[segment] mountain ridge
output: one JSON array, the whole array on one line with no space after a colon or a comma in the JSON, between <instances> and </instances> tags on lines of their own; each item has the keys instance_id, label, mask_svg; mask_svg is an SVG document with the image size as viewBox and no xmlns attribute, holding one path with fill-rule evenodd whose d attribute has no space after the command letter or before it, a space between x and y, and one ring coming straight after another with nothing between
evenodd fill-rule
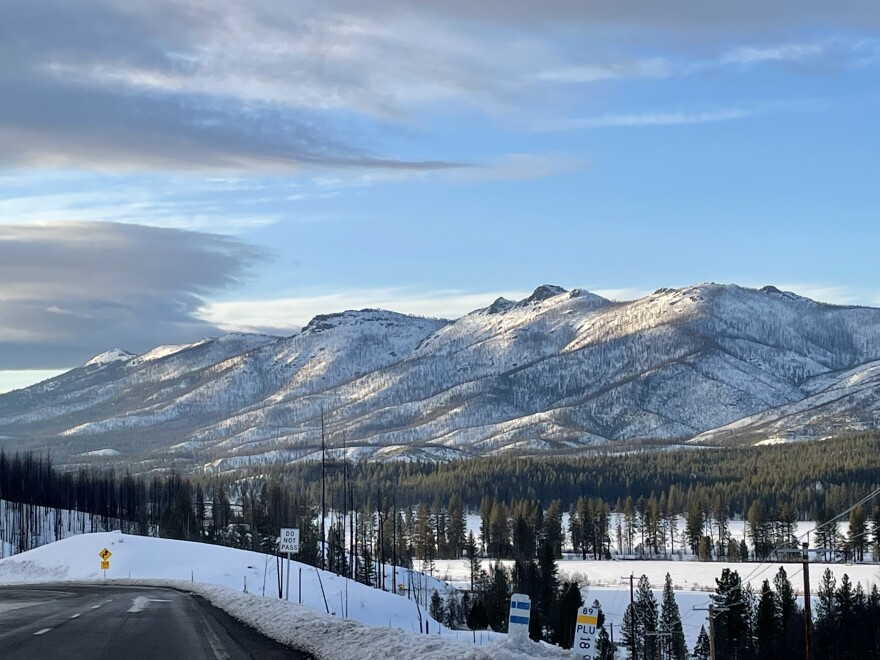
<instances>
[{"instance_id":1,"label":"mountain ridge","mask_svg":"<svg viewBox=\"0 0 880 660\"><path fill-rule=\"evenodd\" d=\"M660 289L634 301L614 302L582 290L543 285L522 301L499 300L454 320L432 319L373 309L318 315L291 337L233 334L177 346L158 347L137 357L111 351L51 380L0 397L0 447L48 449L69 463L92 451L119 450L121 461L228 469L240 465L313 456L320 442L322 412L334 448L345 439L348 454L358 458L439 459L495 453L576 452L646 440L706 443L820 438L843 429L879 428L880 362L880 309L830 305L768 287L761 289L706 283L675 289Z\"/></svg>"}]
</instances>

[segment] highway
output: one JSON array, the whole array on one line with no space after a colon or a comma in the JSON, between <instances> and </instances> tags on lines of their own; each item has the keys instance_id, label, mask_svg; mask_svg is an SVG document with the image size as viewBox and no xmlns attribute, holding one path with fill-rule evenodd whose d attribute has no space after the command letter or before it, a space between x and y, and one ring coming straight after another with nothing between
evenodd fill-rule
<instances>
[{"instance_id":1,"label":"highway","mask_svg":"<svg viewBox=\"0 0 880 660\"><path fill-rule=\"evenodd\" d=\"M202 599L169 589L147 587L42 585L0 587L0 657L4 660L116 660L201 660L279 660L284 659L311 660L311 656L295 651L266 638L250 628L239 623Z\"/></svg>"}]
</instances>

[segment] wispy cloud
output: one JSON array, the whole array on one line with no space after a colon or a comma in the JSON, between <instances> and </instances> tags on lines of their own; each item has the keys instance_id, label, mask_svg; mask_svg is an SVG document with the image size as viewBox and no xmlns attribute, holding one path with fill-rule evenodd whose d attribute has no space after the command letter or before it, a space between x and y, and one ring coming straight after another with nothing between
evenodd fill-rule
<instances>
[{"instance_id":1,"label":"wispy cloud","mask_svg":"<svg viewBox=\"0 0 880 660\"><path fill-rule=\"evenodd\" d=\"M802 44L783 44L760 47L750 46L737 48L724 54L719 59L719 63L723 65L730 64L752 64L768 62L797 62L818 57L827 52L827 43L804 43Z\"/></svg>"},{"instance_id":2,"label":"wispy cloud","mask_svg":"<svg viewBox=\"0 0 880 660\"><path fill-rule=\"evenodd\" d=\"M288 297L259 300L212 302L202 307L199 314L202 319L231 331L257 331L281 333L292 332L305 325L316 315L338 312L350 309L377 308L408 314L440 318L458 318L476 309L488 306L495 298L522 299L530 294L524 291L491 291L474 293L454 290L418 291L402 288L378 288L374 289L355 289L342 292L313 292Z\"/></svg>"},{"instance_id":3,"label":"wispy cloud","mask_svg":"<svg viewBox=\"0 0 880 660\"><path fill-rule=\"evenodd\" d=\"M674 63L667 59L658 57L646 59L626 60L604 64L575 64L542 70L528 76L528 80L536 82L577 84L582 83L590 83L623 78L663 78L672 75L675 71Z\"/></svg>"},{"instance_id":4,"label":"wispy cloud","mask_svg":"<svg viewBox=\"0 0 880 660\"><path fill-rule=\"evenodd\" d=\"M757 114L755 110L743 108L729 108L724 109L700 112L686 112L682 111L668 112L632 113L597 116L573 119L561 122L551 128L556 130L567 129L584 129L618 127L666 126L696 124L737 120L751 117Z\"/></svg>"},{"instance_id":5,"label":"wispy cloud","mask_svg":"<svg viewBox=\"0 0 880 660\"><path fill-rule=\"evenodd\" d=\"M116 172L122 170L281 172L317 168L425 171L458 166L460 161L384 153L381 138L392 125L430 129L430 122L446 108L476 110L492 117L507 113L531 118L537 109L566 107L548 102L547 87L561 88L610 79L657 78L686 75L708 67L747 66L763 62L819 62L826 58L869 59L873 42L842 37L815 43L773 43L769 36L819 22L831 29L876 29L878 20L868 3L842 0L831 10L814 3L729 3L724 8L692 0L671 8L651 0L567 2L431 0L414 4L399 0L302 2L271 0L231 0L221 3L158 0L148 3L124 3L113 0L68 3L35 0L0 4L0 167L85 168ZM746 39L767 39L765 44L738 46ZM716 60L705 59L705 52L722 53Z\"/></svg>"},{"instance_id":6,"label":"wispy cloud","mask_svg":"<svg viewBox=\"0 0 880 660\"><path fill-rule=\"evenodd\" d=\"M775 285L780 290L792 292L819 302L842 305L870 304L870 298L863 292L847 286L823 284L819 283L783 283Z\"/></svg>"}]
</instances>

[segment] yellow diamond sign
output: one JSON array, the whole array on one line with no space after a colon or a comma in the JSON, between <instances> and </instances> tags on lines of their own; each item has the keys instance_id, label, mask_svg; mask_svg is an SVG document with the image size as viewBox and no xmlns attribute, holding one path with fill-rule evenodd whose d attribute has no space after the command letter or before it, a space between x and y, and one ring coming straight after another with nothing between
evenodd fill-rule
<instances>
[{"instance_id":1,"label":"yellow diamond sign","mask_svg":"<svg viewBox=\"0 0 880 660\"><path fill-rule=\"evenodd\" d=\"M112 554L109 550L105 547L98 553L101 560L105 562L108 561Z\"/></svg>"}]
</instances>

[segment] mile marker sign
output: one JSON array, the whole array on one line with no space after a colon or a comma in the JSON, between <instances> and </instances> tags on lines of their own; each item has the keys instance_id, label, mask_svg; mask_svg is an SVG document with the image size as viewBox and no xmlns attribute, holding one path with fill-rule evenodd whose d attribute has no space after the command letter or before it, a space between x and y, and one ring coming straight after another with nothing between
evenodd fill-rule
<instances>
[{"instance_id":1,"label":"mile marker sign","mask_svg":"<svg viewBox=\"0 0 880 660\"><path fill-rule=\"evenodd\" d=\"M299 528L282 528L281 531L279 546L279 552L286 553L290 553L294 554L299 553Z\"/></svg>"},{"instance_id":2,"label":"mile marker sign","mask_svg":"<svg viewBox=\"0 0 880 660\"><path fill-rule=\"evenodd\" d=\"M574 650L577 656L583 660L594 660L595 657L596 637L598 622L598 611L595 607L585 606L580 609L577 616L573 650Z\"/></svg>"}]
</instances>

